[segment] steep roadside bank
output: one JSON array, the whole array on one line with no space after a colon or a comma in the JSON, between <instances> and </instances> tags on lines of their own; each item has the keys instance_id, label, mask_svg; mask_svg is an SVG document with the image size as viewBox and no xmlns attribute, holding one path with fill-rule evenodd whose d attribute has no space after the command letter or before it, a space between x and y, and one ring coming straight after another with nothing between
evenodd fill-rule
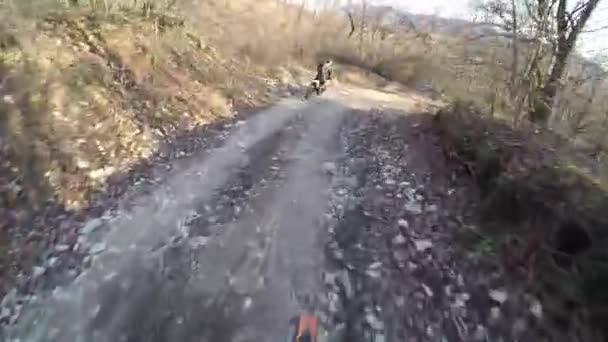
<instances>
[{"instance_id":1,"label":"steep roadside bank","mask_svg":"<svg viewBox=\"0 0 608 342\"><path fill-rule=\"evenodd\" d=\"M265 106L290 93L300 82L300 69L269 70L224 54L222 50L204 43L205 38L187 30L170 17L144 18L136 15L105 16L77 12L55 14L33 21L4 20L0 28L0 42L3 48L0 54L0 109L2 113L0 126L0 224L2 239L0 250L0 293L5 294L16 286L25 292L44 270L38 267L75 244L78 227L91 218L99 216L117 203L131 186L146 187L145 183L159 182L165 169L172 167L173 160L186 157L210 145L237 121L249 115L254 107ZM159 18L165 23L160 33L156 25ZM77 268L76 262L70 262L63 267Z\"/></svg>"},{"instance_id":2,"label":"steep roadside bank","mask_svg":"<svg viewBox=\"0 0 608 342\"><path fill-rule=\"evenodd\" d=\"M537 297L542 305L544 318L540 327L548 339L560 341L600 341L605 333L607 268L606 264L608 194L605 180L594 174L592 164L585 157L569 149L567 143L551 132L532 127L521 127L516 130L502 122L486 117L474 108L458 103L438 111L434 123L444 152L460 177L473 181L477 194L471 194L480 200L477 223L471 230L461 232L469 246L486 241L488 256L500 260L511 281Z\"/></svg>"}]
</instances>

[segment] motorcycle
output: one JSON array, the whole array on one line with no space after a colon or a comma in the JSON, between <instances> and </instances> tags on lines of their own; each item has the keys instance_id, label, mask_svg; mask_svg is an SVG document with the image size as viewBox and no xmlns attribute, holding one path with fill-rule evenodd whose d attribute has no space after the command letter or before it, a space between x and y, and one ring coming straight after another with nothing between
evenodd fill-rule
<instances>
[{"instance_id":1,"label":"motorcycle","mask_svg":"<svg viewBox=\"0 0 608 342\"><path fill-rule=\"evenodd\" d=\"M344 326L335 327L329 330L321 324L319 322L317 317L307 312L303 312L290 321L289 335L285 342L340 342L345 341L345 335ZM380 332L369 332L362 335L362 340L373 342L385 342L386 340L385 335Z\"/></svg>"},{"instance_id":2,"label":"motorcycle","mask_svg":"<svg viewBox=\"0 0 608 342\"><path fill-rule=\"evenodd\" d=\"M290 328L287 342L335 342L342 341L342 331L340 330L328 331L323 325L319 323L318 318L314 315L304 311L290 321Z\"/></svg>"},{"instance_id":3,"label":"motorcycle","mask_svg":"<svg viewBox=\"0 0 608 342\"><path fill-rule=\"evenodd\" d=\"M326 80L325 84L321 85L320 81L315 79L316 80L311 81L306 90L304 97L305 100L309 99L314 93L318 96L319 96L324 92L326 91L329 80Z\"/></svg>"}]
</instances>

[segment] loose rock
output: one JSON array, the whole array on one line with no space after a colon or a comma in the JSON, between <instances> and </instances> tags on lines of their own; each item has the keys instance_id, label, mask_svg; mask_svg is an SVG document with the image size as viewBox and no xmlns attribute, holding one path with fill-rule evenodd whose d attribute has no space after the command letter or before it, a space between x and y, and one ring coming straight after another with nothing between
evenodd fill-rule
<instances>
[{"instance_id":1,"label":"loose rock","mask_svg":"<svg viewBox=\"0 0 608 342\"><path fill-rule=\"evenodd\" d=\"M336 282L337 274L333 273L325 272L323 274L323 278L325 285L326 285L330 286L335 284Z\"/></svg>"},{"instance_id":2,"label":"loose rock","mask_svg":"<svg viewBox=\"0 0 608 342\"><path fill-rule=\"evenodd\" d=\"M382 263L380 262L375 262L369 265L369 269L377 269L381 267L382 265Z\"/></svg>"},{"instance_id":3,"label":"loose rock","mask_svg":"<svg viewBox=\"0 0 608 342\"><path fill-rule=\"evenodd\" d=\"M483 342L487 340L487 336L488 336L487 330L484 326L480 325L477 325L477 326L474 333L473 334L473 340L476 342Z\"/></svg>"},{"instance_id":4,"label":"loose rock","mask_svg":"<svg viewBox=\"0 0 608 342\"><path fill-rule=\"evenodd\" d=\"M543 310L542 305L539 301L535 299L532 303L530 307L530 311L537 319L541 319L543 315Z\"/></svg>"},{"instance_id":5,"label":"loose rock","mask_svg":"<svg viewBox=\"0 0 608 342\"><path fill-rule=\"evenodd\" d=\"M372 312L368 312L365 317L366 321L372 329L379 331L383 330L384 326L383 322Z\"/></svg>"},{"instance_id":6,"label":"loose rock","mask_svg":"<svg viewBox=\"0 0 608 342\"><path fill-rule=\"evenodd\" d=\"M393 238L392 243L395 245L401 245L405 243L406 243L406 239L403 235L399 234Z\"/></svg>"},{"instance_id":7,"label":"loose rock","mask_svg":"<svg viewBox=\"0 0 608 342\"><path fill-rule=\"evenodd\" d=\"M337 196L338 195L340 196L344 196L349 192L346 189L342 188L341 188L336 191Z\"/></svg>"},{"instance_id":8,"label":"loose rock","mask_svg":"<svg viewBox=\"0 0 608 342\"><path fill-rule=\"evenodd\" d=\"M489 297L500 304L503 304L508 298L508 294L505 290L499 289L494 289L489 291Z\"/></svg>"},{"instance_id":9,"label":"loose rock","mask_svg":"<svg viewBox=\"0 0 608 342\"><path fill-rule=\"evenodd\" d=\"M421 214L422 212L422 208L420 204L421 203L413 202L409 202L405 204L405 209L410 212L414 214Z\"/></svg>"},{"instance_id":10,"label":"loose rock","mask_svg":"<svg viewBox=\"0 0 608 342\"><path fill-rule=\"evenodd\" d=\"M70 248L71 247L65 244L59 244L55 246L55 251L60 253L63 252L68 251Z\"/></svg>"},{"instance_id":11,"label":"loose rock","mask_svg":"<svg viewBox=\"0 0 608 342\"><path fill-rule=\"evenodd\" d=\"M331 313L336 313L340 311L339 302L340 304L340 299L338 294L333 292L331 292L328 294L329 304L329 308L328 308Z\"/></svg>"},{"instance_id":12,"label":"loose rock","mask_svg":"<svg viewBox=\"0 0 608 342\"><path fill-rule=\"evenodd\" d=\"M105 243L101 242L95 244L91 247L90 252L92 254L97 254L101 253L106 250L107 247Z\"/></svg>"},{"instance_id":13,"label":"loose rock","mask_svg":"<svg viewBox=\"0 0 608 342\"><path fill-rule=\"evenodd\" d=\"M34 267L32 272L32 276L34 279L38 278L43 275L46 271L46 268L38 266Z\"/></svg>"},{"instance_id":14,"label":"loose rock","mask_svg":"<svg viewBox=\"0 0 608 342\"><path fill-rule=\"evenodd\" d=\"M343 288L346 299L350 299L352 298L354 294L354 290L352 284L349 273L345 270L341 273L340 277L340 281Z\"/></svg>"},{"instance_id":15,"label":"loose rock","mask_svg":"<svg viewBox=\"0 0 608 342\"><path fill-rule=\"evenodd\" d=\"M414 244L416 249L418 252L422 252L433 247L433 243L429 240L423 239L419 240L414 240Z\"/></svg>"},{"instance_id":16,"label":"loose rock","mask_svg":"<svg viewBox=\"0 0 608 342\"><path fill-rule=\"evenodd\" d=\"M209 239L207 237L201 236L195 236L197 237L190 238L188 241L190 247L194 249L199 248L204 246L208 243Z\"/></svg>"},{"instance_id":17,"label":"loose rock","mask_svg":"<svg viewBox=\"0 0 608 342\"><path fill-rule=\"evenodd\" d=\"M103 224L102 220L98 218L89 221L81 230L81 234L85 235L89 235Z\"/></svg>"},{"instance_id":18,"label":"loose rock","mask_svg":"<svg viewBox=\"0 0 608 342\"><path fill-rule=\"evenodd\" d=\"M490 322L494 324L498 322L500 320L501 316L501 311L499 307L492 307L490 311Z\"/></svg>"},{"instance_id":19,"label":"loose rock","mask_svg":"<svg viewBox=\"0 0 608 342\"><path fill-rule=\"evenodd\" d=\"M428 297L433 297L434 294L430 287L429 287L425 284L423 284L421 285L425 293Z\"/></svg>"},{"instance_id":20,"label":"loose rock","mask_svg":"<svg viewBox=\"0 0 608 342\"><path fill-rule=\"evenodd\" d=\"M337 169L337 167L335 163L331 162L324 162L322 166L323 171L328 174L333 175L336 173Z\"/></svg>"},{"instance_id":21,"label":"loose rock","mask_svg":"<svg viewBox=\"0 0 608 342\"><path fill-rule=\"evenodd\" d=\"M378 270L372 269L368 269L366 272L367 275L372 278L376 278L376 279L381 277L381 272Z\"/></svg>"}]
</instances>

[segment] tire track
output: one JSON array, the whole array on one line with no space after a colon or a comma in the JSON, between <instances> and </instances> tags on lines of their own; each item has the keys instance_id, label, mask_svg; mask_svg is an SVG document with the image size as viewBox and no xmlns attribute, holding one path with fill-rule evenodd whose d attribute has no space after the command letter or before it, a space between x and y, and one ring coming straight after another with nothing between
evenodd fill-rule
<instances>
[{"instance_id":1,"label":"tire track","mask_svg":"<svg viewBox=\"0 0 608 342\"><path fill-rule=\"evenodd\" d=\"M327 185L319 166L330 156L328 151L345 108L323 101L307 105L305 114L301 103L287 102L246 122L221 146L208 152L199 163L188 162L188 167L176 171L163 185L142 198L136 199L133 209L106 225L111 227L107 235L99 234L89 243L104 246L92 259L92 265L71 284L41 295L27 305L18 324L9 331L8 337L28 341L75 341L83 338L92 341L238 341L252 337L275 338L283 334L276 324L295 312L301 293L315 293L322 263L321 245L317 242L321 217L325 209Z\"/></svg>"}]
</instances>

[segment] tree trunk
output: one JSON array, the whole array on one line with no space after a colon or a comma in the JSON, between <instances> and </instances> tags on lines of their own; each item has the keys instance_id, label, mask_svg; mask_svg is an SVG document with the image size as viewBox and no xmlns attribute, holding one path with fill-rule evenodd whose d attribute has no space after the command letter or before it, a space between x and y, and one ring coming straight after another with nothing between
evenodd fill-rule
<instances>
[{"instance_id":1,"label":"tree trunk","mask_svg":"<svg viewBox=\"0 0 608 342\"><path fill-rule=\"evenodd\" d=\"M551 65L549 74L545 81L542 91L543 96L553 99L557 93L558 87L563 74L566 68L567 63L567 59L570 54L572 50L572 47L567 47L558 52L553 61Z\"/></svg>"},{"instance_id":2,"label":"tree trunk","mask_svg":"<svg viewBox=\"0 0 608 342\"><path fill-rule=\"evenodd\" d=\"M359 54L360 58L363 58L363 52L364 34L366 21L367 1L363 0L362 4L361 17L359 31Z\"/></svg>"},{"instance_id":3,"label":"tree trunk","mask_svg":"<svg viewBox=\"0 0 608 342\"><path fill-rule=\"evenodd\" d=\"M353 16L351 12L348 12L347 14L349 19L350 25L350 31L348 35L348 38L351 38L354 33L355 33L356 29L354 20Z\"/></svg>"},{"instance_id":4,"label":"tree trunk","mask_svg":"<svg viewBox=\"0 0 608 342\"><path fill-rule=\"evenodd\" d=\"M519 66L519 47L518 26L517 13L516 0L511 0L511 6L513 22L512 25L513 35L512 44L512 54L511 77L511 82L510 93L512 99L515 98L517 90L517 78Z\"/></svg>"},{"instance_id":5,"label":"tree trunk","mask_svg":"<svg viewBox=\"0 0 608 342\"><path fill-rule=\"evenodd\" d=\"M581 11L577 21L572 22L571 15L565 11L567 6L566 0L559 0L557 11L557 42L553 60L550 67L548 75L534 104L530 116L530 120L543 125L547 124L551 116L555 97L557 93L559 84L567 65L567 60L575 46L578 36L582 30L592 13L599 3L599 0L589 0Z\"/></svg>"}]
</instances>

